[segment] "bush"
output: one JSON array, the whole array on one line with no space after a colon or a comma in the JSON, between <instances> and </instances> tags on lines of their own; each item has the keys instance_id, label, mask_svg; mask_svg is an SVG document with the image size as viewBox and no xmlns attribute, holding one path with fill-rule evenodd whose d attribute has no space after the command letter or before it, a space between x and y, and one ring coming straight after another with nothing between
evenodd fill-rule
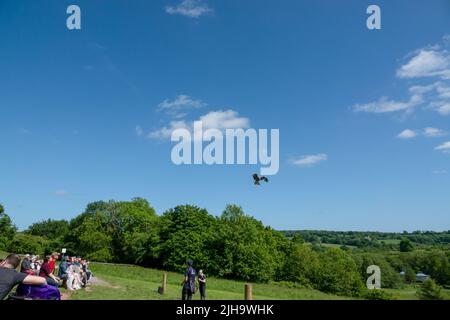
<instances>
[{"instance_id":1,"label":"bush","mask_svg":"<svg viewBox=\"0 0 450 320\"><path fill-rule=\"evenodd\" d=\"M430 279L425 280L419 288L417 292L418 297L422 300L443 300L443 296L441 292L441 288L437 285L435 281L430 278Z\"/></svg>"},{"instance_id":2,"label":"bush","mask_svg":"<svg viewBox=\"0 0 450 320\"><path fill-rule=\"evenodd\" d=\"M404 239L402 239L399 245L399 250L402 252L409 252L413 251L414 248L410 240L406 238Z\"/></svg>"},{"instance_id":3,"label":"bush","mask_svg":"<svg viewBox=\"0 0 450 320\"><path fill-rule=\"evenodd\" d=\"M369 300L393 300L397 299L394 295L384 290L380 289L375 289L371 290L368 290L363 292L362 297Z\"/></svg>"}]
</instances>

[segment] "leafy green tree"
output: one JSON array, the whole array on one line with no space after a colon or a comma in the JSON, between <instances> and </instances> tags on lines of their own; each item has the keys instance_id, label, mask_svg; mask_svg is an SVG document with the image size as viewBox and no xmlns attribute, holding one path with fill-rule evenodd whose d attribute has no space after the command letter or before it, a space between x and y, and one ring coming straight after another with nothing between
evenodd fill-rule
<instances>
[{"instance_id":1,"label":"leafy green tree","mask_svg":"<svg viewBox=\"0 0 450 320\"><path fill-rule=\"evenodd\" d=\"M443 296L441 292L441 288L437 285L435 281L430 278L426 280L422 283L422 284L417 291L417 293L418 297L422 300L442 300Z\"/></svg>"},{"instance_id":2,"label":"leafy green tree","mask_svg":"<svg viewBox=\"0 0 450 320\"><path fill-rule=\"evenodd\" d=\"M36 254L43 255L47 254L51 252L55 249L51 244L49 240L43 237L30 235L30 234L21 233L17 233L10 242L7 248L8 252L13 252L19 254Z\"/></svg>"},{"instance_id":3,"label":"leafy green tree","mask_svg":"<svg viewBox=\"0 0 450 320\"><path fill-rule=\"evenodd\" d=\"M131 263L139 263L144 261L150 249L148 246L157 233L156 226L157 219L155 211L145 199L140 198L136 198L129 202L124 202L112 203L107 213L108 221L108 229L111 233L113 245L113 253L116 260Z\"/></svg>"},{"instance_id":4,"label":"leafy green tree","mask_svg":"<svg viewBox=\"0 0 450 320\"><path fill-rule=\"evenodd\" d=\"M27 229L26 233L37 236L45 237L49 239L61 239L65 237L69 232L69 222L65 220L55 220L49 219L41 222L34 223Z\"/></svg>"},{"instance_id":5,"label":"leafy green tree","mask_svg":"<svg viewBox=\"0 0 450 320\"><path fill-rule=\"evenodd\" d=\"M78 227L72 230L70 235L74 242L69 244L68 246L71 251L88 259L97 261L106 262L113 261L112 249L112 239L106 230L107 221L105 216L100 213L95 213L92 215L86 216Z\"/></svg>"},{"instance_id":6,"label":"leafy green tree","mask_svg":"<svg viewBox=\"0 0 450 320\"><path fill-rule=\"evenodd\" d=\"M121 262L124 263L138 263L145 264L150 254L152 241L157 233L156 225L157 223L157 217L154 210L146 200L141 198L136 198L131 201L125 201L121 202L111 201L106 202L102 201L95 202L88 204L85 212L71 221L69 227L70 231L67 237L65 237L65 246L73 252L77 254L85 256L93 260Z\"/></svg>"},{"instance_id":7,"label":"leafy green tree","mask_svg":"<svg viewBox=\"0 0 450 320\"><path fill-rule=\"evenodd\" d=\"M6 250L14 236L17 230L9 216L5 213L4 208L0 203L0 250Z\"/></svg>"},{"instance_id":8,"label":"leafy green tree","mask_svg":"<svg viewBox=\"0 0 450 320\"><path fill-rule=\"evenodd\" d=\"M245 218L246 216L241 206L240 206L233 204L228 204L222 213L221 218L223 221L234 222L235 222L242 218Z\"/></svg>"},{"instance_id":9,"label":"leafy green tree","mask_svg":"<svg viewBox=\"0 0 450 320\"><path fill-rule=\"evenodd\" d=\"M399 246L399 250L402 252L409 252L414 250L414 248L410 240L406 238L405 238L401 240Z\"/></svg>"},{"instance_id":10,"label":"leafy green tree","mask_svg":"<svg viewBox=\"0 0 450 320\"><path fill-rule=\"evenodd\" d=\"M228 205L225 209L220 219L220 236L223 242L223 251L220 263L220 275L250 281L257 281L264 282L273 279L282 266L284 257L282 249L288 243L286 239L282 238L281 234L263 225L260 221L244 214L243 209L235 205Z\"/></svg>"},{"instance_id":11,"label":"leafy green tree","mask_svg":"<svg viewBox=\"0 0 450 320\"><path fill-rule=\"evenodd\" d=\"M412 268L408 266L405 270L405 282L410 284L415 282L416 280L416 273Z\"/></svg>"},{"instance_id":12,"label":"leafy green tree","mask_svg":"<svg viewBox=\"0 0 450 320\"><path fill-rule=\"evenodd\" d=\"M364 284L358 271L356 263L348 253L338 248L330 248L322 252L319 253L319 266L314 271L314 275L311 281L316 289L326 292L337 294L352 296L358 296L364 288Z\"/></svg>"},{"instance_id":13,"label":"leafy green tree","mask_svg":"<svg viewBox=\"0 0 450 320\"><path fill-rule=\"evenodd\" d=\"M202 209L195 206L187 205L178 206L165 212L162 216L159 223L159 245L157 252L161 265L167 269L177 271L183 271L185 267L186 261L190 259L194 261L196 267L208 270L210 272L216 268L214 260L215 256L213 252L217 228L215 217L209 215L206 209Z\"/></svg>"},{"instance_id":14,"label":"leafy green tree","mask_svg":"<svg viewBox=\"0 0 450 320\"><path fill-rule=\"evenodd\" d=\"M368 276L367 271L367 267L371 265L376 265L380 267L381 273L381 288L398 288L402 286L403 282L399 272L393 268L391 264L386 260L385 254L376 253L372 252L365 252L359 255L359 259L355 259L358 263L360 272L362 279L367 279Z\"/></svg>"},{"instance_id":15,"label":"leafy green tree","mask_svg":"<svg viewBox=\"0 0 450 320\"><path fill-rule=\"evenodd\" d=\"M309 287L313 286L313 283L315 271L320 266L319 255L316 251L313 251L310 245L304 244L299 244L294 242L290 244L288 252L286 256L283 268L281 274L283 280L298 283L304 286Z\"/></svg>"},{"instance_id":16,"label":"leafy green tree","mask_svg":"<svg viewBox=\"0 0 450 320\"><path fill-rule=\"evenodd\" d=\"M292 243L299 244L303 244L304 242L304 241L300 234L295 234L292 238L292 240L291 238Z\"/></svg>"},{"instance_id":17,"label":"leafy green tree","mask_svg":"<svg viewBox=\"0 0 450 320\"><path fill-rule=\"evenodd\" d=\"M425 253L424 253L421 259L421 270L432 277L437 283L442 284L446 284L450 283L450 264L448 258L444 252L440 250L434 249L430 251Z\"/></svg>"}]
</instances>

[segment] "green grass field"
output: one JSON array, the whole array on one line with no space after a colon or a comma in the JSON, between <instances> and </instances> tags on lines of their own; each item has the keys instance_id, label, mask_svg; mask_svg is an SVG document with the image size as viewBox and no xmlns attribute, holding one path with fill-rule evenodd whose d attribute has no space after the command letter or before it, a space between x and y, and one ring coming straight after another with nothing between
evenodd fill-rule
<instances>
[{"instance_id":1,"label":"green grass field","mask_svg":"<svg viewBox=\"0 0 450 320\"><path fill-rule=\"evenodd\" d=\"M384 289L388 292L394 295L395 298L399 300L418 300L418 298L416 294L417 290L419 287L418 283L417 285L408 285L403 288L399 289ZM450 300L450 290L446 289L442 289L442 292L445 300Z\"/></svg>"},{"instance_id":2,"label":"green grass field","mask_svg":"<svg viewBox=\"0 0 450 320\"><path fill-rule=\"evenodd\" d=\"M95 276L103 280L93 285L86 290L81 290L71 293L70 299L87 299L91 300L104 299L112 300L125 299L152 299L156 300L165 299L180 299L182 275L177 273L168 272L167 279L167 292L163 295L157 294L157 289L161 284L163 271L135 266L107 264L92 263L91 268ZM316 300L345 299L346 298L324 293L316 290L301 288L291 288L285 285L277 284L253 284L253 295L254 299L272 299L295 300L303 299L312 300ZM220 279L210 277L207 281L207 299L222 300L226 299L239 300L244 299L244 288L245 282ZM194 299L199 299L199 294L195 294Z\"/></svg>"},{"instance_id":3,"label":"green grass field","mask_svg":"<svg viewBox=\"0 0 450 320\"><path fill-rule=\"evenodd\" d=\"M136 266L112 264L91 263L90 267L98 281L87 289L68 293L68 290L60 289L64 296L72 300L158 300L165 299L169 300L180 299L181 293L181 282L183 277L180 273L168 272L167 279L167 291L164 295L160 295L156 290L161 284L163 271ZM329 300L346 299L348 298L324 293L316 290L304 288L291 288L286 285L278 284L253 284L253 297L256 301L257 299L306 300ZM244 299L244 288L245 282L213 278L209 277L207 281L207 298L213 300L240 300ZM0 251L0 258L4 258L7 254ZM199 299L199 294L195 294L194 299Z\"/></svg>"},{"instance_id":4,"label":"green grass field","mask_svg":"<svg viewBox=\"0 0 450 320\"><path fill-rule=\"evenodd\" d=\"M402 240L394 239L389 239L385 240L379 240L379 242L387 245L399 245L401 241Z\"/></svg>"},{"instance_id":5,"label":"green grass field","mask_svg":"<svg viewBox=\"0 0 450 320\"><path fill-rule=\"evenodd\" d=\"M340 244L325 243L321 243L320 245L327 248L339 248L346 247L350 249L353 249L358 248L356 246L346 245L345 246Z\"/></svg>"},{"instance_id":6,"label":"green grass field","mask_svg":"<svg viewBox=\"0 0 450 320\"><path fill-rule=\"evenodd\" d=\"M178 273L167 272L167 291L163 296L157 292L157 288L161 286L163 271L136 266L126 265L95 263L91 263L91 267L96 279L94 284L85 289L69 293L66 289L60 289L65 298L73 300L169 300L180 299L182 275ZM253 296L255 300L343 300L352 298L327 294L313 289L289 287L285 284L271 283L267 284L253 284ZM245 282L221 279L210 277L207 281L207 298L213 300L242 300L244 296L244 288ZM408 285L401 289L384 289L400 300L417 300L416 292L419 285ZM450 290L444 288L442 291L446 299L450 299ZM0 251L0 260L8 254ZM199 299L199 294L195 294L193 299Z\"/></svg>"}]
</instances>

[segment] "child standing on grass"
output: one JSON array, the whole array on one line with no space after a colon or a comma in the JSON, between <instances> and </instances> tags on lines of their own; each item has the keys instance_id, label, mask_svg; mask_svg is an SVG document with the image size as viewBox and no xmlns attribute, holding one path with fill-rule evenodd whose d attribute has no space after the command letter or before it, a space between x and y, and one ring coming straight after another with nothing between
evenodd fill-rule
<instances>
[{"instance_id":1,"label":"child standing on grass","mask_svg":"<svg viewBox=\"0 0 450 320\"><path fill-rule=\"evenodd\" d=\"M206 277L204 274L202 270L200 270L198 274L199 288L201 299L202 300L206 300Z\"/></svg>"}]
</instances>

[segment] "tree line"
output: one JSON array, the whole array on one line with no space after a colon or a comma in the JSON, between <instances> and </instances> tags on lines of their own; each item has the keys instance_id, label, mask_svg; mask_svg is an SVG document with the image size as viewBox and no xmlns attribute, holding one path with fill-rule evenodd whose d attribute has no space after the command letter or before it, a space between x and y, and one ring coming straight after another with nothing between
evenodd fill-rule
<instances>
[{"instance_id":1,"label":"tree line","mask_svg":"<svg viewBox=\"0 0 450 320\"><path fill-rule=\"evenodd\" d=\"M292 286L307 287L330 293L349 296L368 296L378 298L390 298L381 291L374 293L366 289L365 282L368 276L366 270L369 265L376 264L382 269L382 288L398 288L408 282L413 282L417 271L427 272L440 285L450 285L449 251L444 249L401 251L364 250L322 246L316 243L309 243L297 233L289 237L284 233L273 229L245 213L238 205L227 205L220 216L211 215L206 209L191 205L179 205L158 216L147 200L139 198L128 201L101 201L89 203L84 212L69 221L63 220L47 220L32 224L27 230L19 233L0 205L0 249L9 252L43 254L66 248L69 255L79 255L93 261L137 264L144 266L179 272L183 272L186 260L192 259L197 267L214 276L256 282L279 281ZM405 271L405 276L400 276L400 271Z\"/></svg>"},{"instance_id":2,"label":"tree line","mask_svg":"<svg viewBox=\"0 0 450 320\"><path fill-rule=\"evenodd\" d=\"M403 231L402 233L386 232L368 232L346 231L303 230L288 230L282 232L288 237L292 237L297 234L301 236L305 241L313 243L321 243L336 244L346 246L352 246L361 247L391 249L395 247L396 241L408 240L418 246L427 246L448 245L450 242L450 230L441 232L429 231L415 231L411 232Z\"/></svg>"}]
</instances>

